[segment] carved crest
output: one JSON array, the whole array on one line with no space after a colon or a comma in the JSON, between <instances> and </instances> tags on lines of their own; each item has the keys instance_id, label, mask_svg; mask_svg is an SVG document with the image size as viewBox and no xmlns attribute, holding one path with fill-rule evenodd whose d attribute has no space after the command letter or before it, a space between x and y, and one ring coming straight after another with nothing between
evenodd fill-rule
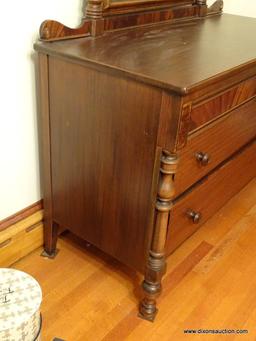
<instances>
[{"instance_id":1,"label":"carved crest","mask_svg":"<svg viewBox=\"0 0 256 341\"><path fill-rule=\"evenodd\" d=\"M70 28L56 21L50 20L44 21L40 28L40 39L46 41L69 39L90 36L98 36L109 30L115 30L141 25L145 25L164 21L175 22L182 20L192 20L198 17L204 17L210 15L217 15L222 12L223 4L223 0L217 0L213 5L208 8L206 0L190 0L190 2L182 0L132 0L128 1L116 0L88 0L85 10L81 25L77 28Z\"/></svg>"}]
</instances>

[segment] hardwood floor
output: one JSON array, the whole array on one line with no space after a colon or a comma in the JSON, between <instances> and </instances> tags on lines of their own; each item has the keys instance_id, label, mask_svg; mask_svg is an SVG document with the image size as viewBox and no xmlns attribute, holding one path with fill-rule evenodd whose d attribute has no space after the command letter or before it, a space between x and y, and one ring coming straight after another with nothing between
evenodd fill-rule
<instances>
[{"instance_id":1,"label":"hardwood floor","mask_svg":"<svg viewBox=\"0 0 256 341\"><path fill-rule=\"evenodd\" d=\"M137 299L140 294L139 285L141 277L133 271L69 234L63 235L59 242L60 252L55 260L41 258L39 249L12 266L27 272L34 276L41 284L44 298L42 306L43 322L43 341L50 341L56 336L67 341L128 340L219 340L226 337L230 340L256 340L256 246L256 180L254 180L224 207L195 234L168 258L168 271L163 282L164 290L160 299L160 308L155 324L137 318ZM199 335L184 334L184 329L247 329L249 334L239 335Z\"/></svg>"}]
</instances>

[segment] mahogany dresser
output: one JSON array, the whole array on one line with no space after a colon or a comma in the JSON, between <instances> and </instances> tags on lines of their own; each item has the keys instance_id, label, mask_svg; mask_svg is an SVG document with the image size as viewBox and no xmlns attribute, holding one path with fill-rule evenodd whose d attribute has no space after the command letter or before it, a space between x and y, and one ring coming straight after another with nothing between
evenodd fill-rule
<instances>
[{"instance_id":1,"label":"mahogany dresser","mask_svg":"<svg viewBox=\"0 0 256 341\"><path fill-rule=\"evenodd\" d=\"M139 315L152 322L156 314L156 298L161 290L161 278L165 271L165 258L253 178L256 174L256 19L222 14L223 1L218 1L209 7L204 0L130 1L103 2L99 0L88 0L81 26L75 30L50 20L43 23L40 30L41 39L35 45L39 58L40 111L45 219L45 254L51 256L55 255L58 226L63 226L90 243L129 266L144 274L143 288L145 295L140 304Z\"/></svg>"}]
</instances>

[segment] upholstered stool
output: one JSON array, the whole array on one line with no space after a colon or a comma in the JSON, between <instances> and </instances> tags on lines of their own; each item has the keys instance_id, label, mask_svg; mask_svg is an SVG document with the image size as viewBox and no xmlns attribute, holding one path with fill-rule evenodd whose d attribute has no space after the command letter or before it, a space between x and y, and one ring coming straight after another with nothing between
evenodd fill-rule
<instances>
[{"instance_id":1,"label":"upholstered stool","mask_svg":"<svg viewBox=\"0 0 256 341\"><path fill-rule=\"evenodd\" d=\"M0 271L0 341L40 341L41 322L40 307L42 299L42 291L37 281L29 275L18 270L1 268Z\"/></svg>"}]
</instances>

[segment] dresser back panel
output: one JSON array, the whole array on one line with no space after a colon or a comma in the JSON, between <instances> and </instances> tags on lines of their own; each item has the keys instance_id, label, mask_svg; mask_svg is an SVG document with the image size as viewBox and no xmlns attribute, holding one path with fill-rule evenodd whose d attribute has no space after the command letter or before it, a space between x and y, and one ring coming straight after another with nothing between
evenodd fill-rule
<instances>
[{"instance_id":1,"label":"dresser back panel","mask_svg":"<svg viewBox=\"0 0 256 341\"><path fill-rule=\"evenodd\" d=\"M131 26L136 26L144 24L144 25L149 24L160 22L168 21L172 20L173 21L181 19L184 20L184 18L189 18L193 19L196 15L198 11L197 7L193 6L177 6L176 8L168 9L163 9L159 11L150 11L143 13L133 13L128 16L124 19L124 16L114 16L106 17L104 23L104 28L106 31L123 28Z\"/></svg>"},{"instance_id":2,"label":"dresser back panel","mask_svg":"<svg viewBox=\"0 0 256 341\"><path fill-rule=\"evenodd\" d=\"M152 185L155 159L158 119L161 103L161 91L134 81L120 78L109 75L55 58L50 57L49 64L51 149L52 162L53 219L84 239L125 263L139 270L143 269L144 261L150 237L151 223L151 214L154 210L152 195Z\"/></svg>"}]
</instances>

